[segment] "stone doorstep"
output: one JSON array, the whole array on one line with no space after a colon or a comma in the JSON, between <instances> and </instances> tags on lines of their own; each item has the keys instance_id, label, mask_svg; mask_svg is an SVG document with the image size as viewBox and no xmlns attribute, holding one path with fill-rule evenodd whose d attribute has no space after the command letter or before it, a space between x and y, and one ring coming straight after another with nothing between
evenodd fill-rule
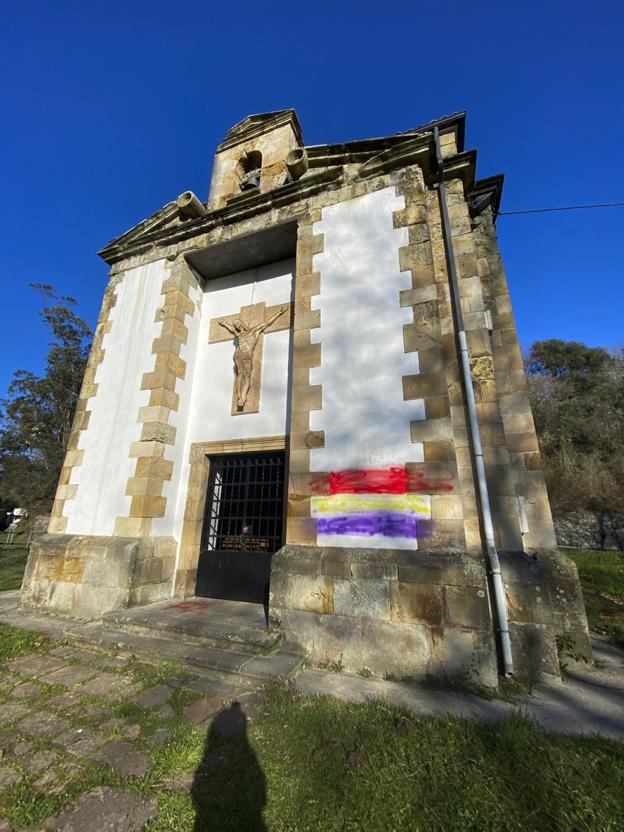
<instances>
[{"instance_id":1,"label":"stone doorstep","mask_svg":"<svg viewBox=\"0 0 624 832\"><path fill-rule=\"evenodd\" d=\"M133 655L137 655L148 664L156 664L162 661L172 661L187 665L176 687L182 687L197 693L208 694L226 699L233 698L242 690L248 690L258 685L261 677L240 676L235 673L221 674L206 667L184 662L188 646L184 642L144 637L102 628L101 624L72 620L72 627L65 620L62 632L57 632L59 622L55 616L42 616L19 610L9 615L0 614L0 620L21 628L45 633L54 638L63 638L71 643L57 649L63 657L78 653L81 647L97 658L94 663L100 668L112 667L122 669ZM0 712L2 722L11 722L31 714L27 704L23 702L2 705ZM27 669L42 673L51 670L52 666L46 661L35 669L29 665ZM12 661L26 662L31 660L30 655ZM17 684L23 681L23 676L15 676ZM244 654L244 659L254 658L248 654ZM72 695L68 692L61 696L66 697ZM62 703L69 707L74 703ZM112 655L121 652L125 655ZM42 657L35 655L37 661Z\"/></svg>"},{"instance_id":2,"label":"stone doorstep","mask_svg":"<svg viewBox=\"0 0 624 832\"><path fill-rule=\"evenodd\" d=\"M251 656L245 654L207 649L187 657L189 661L201 667L206 667L225 676L233 673L240 676L259 681L285 681L293 675L303 666L304 656L287 651L278 651L267 656Z\"/></svg>"},{"instance_id":3,"label":"stone doorstep","mask_svg":"<svg viewBox=\"0 0 624 832\"><path fill-rule=\"evenodd\" d=\"M140 657L146 661L172 661L185 665L190 673L196 676L205 676L234 687L238 687L271 680L280 681L290 678L303 665L303 656L283 649L277 649L265 655L252 654L242 650L224 649L201 645L196 640L167 637L164 633L160 635L129 632L107 626L104 622L74 622L72 626L66 628L63 633L64 638L84 648L99 651L119 652ZM21 611L9 622L28 629L37 628L45 632L55 622L37 615L31 623L29 614ZM41 672L52 671L53 667L51 663L41 668ZM276 635L260 629L272 639ZM59 665L64 665L62 659L55 658Z\"/></svg>"},{"instance_id":4,"label":"stone doorstep","mask_svg":"<svg viewBox=\"0 0 624 832\"><path fill-rule=\"evenodd\" d=\"M179 634L190 644L227 650L232 649L250 654L267 654L277 649L281 638L281 633L238 625L234 628L224 623L203 621L200 625L194 621L163 621L145 620L122 614L128 611L113 611L102 616L106 626L111 624L120 631L138 635L171 638L175 634Z\"/></svg>"},{"instance_id":5,"label":"stone doorstep","mask_svg":"<svg viewBox=\"0 0 624 832\"><path fill-rule=\"evenodd\" d=\"M82 632L76 629L67 635L83 644L128 653L148 661L153 660L178 662L187 667L190 673L197 673L198 669L206 670L219 679L230 683L248 685L252 682L265 681L283 681L293 675L303 664L303 656L286 650L278 650L267 655L251 655L246 652L201 646L184 640L147 635L101 627Z\"/></svg>"}]
</instances>

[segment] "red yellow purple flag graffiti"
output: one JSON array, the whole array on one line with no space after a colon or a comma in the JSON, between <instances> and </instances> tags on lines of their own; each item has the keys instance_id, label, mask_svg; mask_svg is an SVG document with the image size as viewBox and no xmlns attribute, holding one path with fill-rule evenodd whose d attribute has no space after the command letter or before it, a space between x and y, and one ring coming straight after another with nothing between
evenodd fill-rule
<instances>
[{"instance_id":1,"label":"red yellow purple flag graffiti","mask_svg":"<svg viewBox=\"0 0 624 832\"><path fill-rule=\"evenodd\" d=\"M324 489L328 493L311 498L312 515L317 521L317 544L328 546L349 546L371 548L395 548L416 549L419 523L427 526L431 516L430 499L428 495L408 493L408 478L405 466L381 469L354 469L329 473Z\"/></svg>"}]
</instances>

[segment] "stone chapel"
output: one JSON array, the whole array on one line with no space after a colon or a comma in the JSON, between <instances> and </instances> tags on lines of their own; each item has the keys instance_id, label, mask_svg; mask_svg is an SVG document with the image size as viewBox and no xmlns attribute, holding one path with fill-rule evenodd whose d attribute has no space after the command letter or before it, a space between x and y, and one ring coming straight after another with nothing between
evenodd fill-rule
<instances>
[{"instance_id":1,"label":"stone chapel","mask_svg":"<svg viewBox=\"0 0 624 832\"><path fill-rule=\"evenodd\" d=\"M581 652L590 652L584 608L575 565L558 552L511 304L495 233L504 176L476 177L476 151L465 147L465 113L457 113L401 133L338 144L305 145L296 113L291 109L249 116L230 129L216 152L207 203L188 190L101 250L110 272L47 534L34 539L21 594L22 606L92 620L116 610L197 596L264 605L269 626L280 631L283 642L315 662L339 660L347 670L416 677L441 675L495 684L500 673L539 678L559 675L556 636L570 632Z\"/></svg>"}]
</instances>

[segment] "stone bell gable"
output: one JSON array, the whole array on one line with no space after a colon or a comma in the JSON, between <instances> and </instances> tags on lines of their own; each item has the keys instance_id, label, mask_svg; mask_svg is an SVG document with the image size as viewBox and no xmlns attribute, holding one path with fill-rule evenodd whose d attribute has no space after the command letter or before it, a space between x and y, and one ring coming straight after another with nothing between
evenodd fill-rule
<instances>
[{"instance_id":1,"label":"stone bell gable","mask_svg":"<svg viewBox=\"0 0 624 832\"><path fill-rule=\"evenodd\" d=\"M557 552L541 460L495 227L504 177L476 178L476 151L464 149L465 113L457 113L393 136L306 147L293 109L247 117L229 131L216 152L208 202L187 191L100 251L111 269L47 534L33 544L22 591L22 604L76 616L97 617L112 609L201 594L261 600L286 641L318 661L340 658L347 669L415 676L444 675L496 683L504 604L515 672L535 678L559 674L556 635L571 632L580 651L590 650L584 610L575 565ZM494 537L488 542L481 481L476 472L483 464ZM497 595L493 551L501 563L504 597ZM462 354L468 355L470 386L466 387ZM479 436L468 415L472 399Z\"/></svg>"},{"instance_id":2,"label":"stone bell gable","mask_svg":"<svg viewBox=\"0 0 624 832\"><path fill-rule=\"evenodd\" d=\"M255 170L259 170L258 187L261 192L270 191L284 184L290 176L285 161L289 152L303 145L301 129L294 109L249 116L230 129L216 151L208 203L208 207L213 209L224 206L230 198L241 194L241 184L254 184L244 182L246 176Z\"/></svg>"}]
</instances>

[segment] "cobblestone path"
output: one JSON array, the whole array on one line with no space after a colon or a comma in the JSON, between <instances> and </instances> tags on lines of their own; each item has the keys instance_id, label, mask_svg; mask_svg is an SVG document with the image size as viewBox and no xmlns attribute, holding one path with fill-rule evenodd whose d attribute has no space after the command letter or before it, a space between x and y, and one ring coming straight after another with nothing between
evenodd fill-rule
<instances>
[{"instance_id":1,"label":"cobblestone path","mask_svg":"<svg viewBox=\"0 0 624 832\"><path fill-rule=\"evenodd\" d=\"M252 718L260 700L260 694L215 678L190 674L168 665L157 667L142 664L131 657L107 654L43 641L34 650L0 664L0 832L19 829L73 832L128 832L145 828L156 814L158 789L172 791L190 787L194 769L172 770L168 760L169 750L183 739L207 730L216 715L235 700L240 702L248 719Z\"/></svg>"}]
</instances>

